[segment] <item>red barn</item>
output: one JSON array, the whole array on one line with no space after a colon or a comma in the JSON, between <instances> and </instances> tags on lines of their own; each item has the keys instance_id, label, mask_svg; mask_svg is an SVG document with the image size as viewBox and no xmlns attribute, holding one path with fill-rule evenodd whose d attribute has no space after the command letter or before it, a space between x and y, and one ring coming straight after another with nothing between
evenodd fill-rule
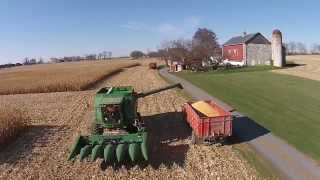
<instances>
[{"instance_id":1,"label":"red barn","mask_svg":"<svg viewBox=\"0 0 320 180\"><path fill-rule=\"evenodd\" d=\"M271 60L271 44L268 39L267 39L260 33L255 33L253 34L245 34L242 36L237 36L232 38L226 42L223 46L223 59L232 62L236 62L240 64L246 65L269 64L270 64Z\"/></svg>"}]
</instances>

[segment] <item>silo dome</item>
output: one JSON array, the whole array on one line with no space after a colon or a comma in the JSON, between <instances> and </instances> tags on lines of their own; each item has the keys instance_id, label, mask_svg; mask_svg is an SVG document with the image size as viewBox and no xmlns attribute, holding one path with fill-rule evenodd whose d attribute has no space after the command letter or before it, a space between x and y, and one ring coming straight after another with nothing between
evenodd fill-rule
<instances>
[{"instance_id":1,"label":"silo dome","mask_svg":"<svg viewBox=\"0 0 320 180\"><path fill-rule=\"evenodd\" d=\"M280 34L281 36L281 31L278 29L274 29L272 34Z\"/></svg>"}]
</instances>

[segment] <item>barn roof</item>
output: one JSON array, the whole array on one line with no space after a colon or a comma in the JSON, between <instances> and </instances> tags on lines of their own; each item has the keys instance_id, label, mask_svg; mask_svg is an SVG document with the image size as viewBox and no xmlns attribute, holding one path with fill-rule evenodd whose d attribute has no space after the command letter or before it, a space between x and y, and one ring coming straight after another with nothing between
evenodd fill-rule
<instances>
[{"instance_id":1,"label":"barn roof","mask_svg":"<svg viewBox=\"0 0 320 180\"><path fill-rule=\"evenodd\" d=\"M227 41L224 45L239 44L247 43L257 36L259 35L263 36L262 35L261 33L250 33L252 34L248 34L244 36L238 36L234 37Z\"/></svg>"}]
</instances>

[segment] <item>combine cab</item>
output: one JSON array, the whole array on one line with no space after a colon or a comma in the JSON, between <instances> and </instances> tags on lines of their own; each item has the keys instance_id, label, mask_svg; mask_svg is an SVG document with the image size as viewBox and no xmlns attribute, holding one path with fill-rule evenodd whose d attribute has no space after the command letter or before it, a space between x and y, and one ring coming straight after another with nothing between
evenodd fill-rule
<instances>
[{"instance_id":1,"label":"combine cab","mask_svg":"<svg viewBox=\"0 0 320 180\"><path fill-rule=\"evenodd\" d=\"M79 155L80 161L90 156L91 160L94 161L98 158L103 158L105 162L112 164L117 163L136 162L148 160L148 136L147 131L141 119L140 115L137 111L137 100L146 96L176 87L183 88L179 83L162 88L143 93L136 93L133 88L129 86L125 87L109 87L103 88L99 91L97 93L95 97L95 118L92 127L92 131L90 136L79 136L76 141L68 159L73 160Z\"/></svg>"}]
</instances>

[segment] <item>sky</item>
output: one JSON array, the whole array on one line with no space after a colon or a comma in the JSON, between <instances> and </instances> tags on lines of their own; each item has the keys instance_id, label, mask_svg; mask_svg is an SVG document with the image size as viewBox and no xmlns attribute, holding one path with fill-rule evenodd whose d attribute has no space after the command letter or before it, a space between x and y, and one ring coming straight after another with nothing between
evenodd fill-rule
<instances>
[{"instance_id":1,"label":"sky","mask_svg":"<svg viewBox=\"0 0 320 180\"><path fill-rule=\"evenodd\" d=\"M159 47L162 42L174 39L191 39L196 29L205 27L216 32L220 45L233 36L242 35L244 31L248 33L260 32L270 39L272 30L276 28L281 30L285 41L300 41L309 46L314 43L320 43L320 20L320 1L314 0L297 1L293 0L229 0L225 1L203 0L108 0L0 0L0 63L19 62L25 57L44 58L91 54L106 51L112 51L113 56L126 56L133 50L141 50L145 52L155 50Z\"/></svg>"}]
</instances>

